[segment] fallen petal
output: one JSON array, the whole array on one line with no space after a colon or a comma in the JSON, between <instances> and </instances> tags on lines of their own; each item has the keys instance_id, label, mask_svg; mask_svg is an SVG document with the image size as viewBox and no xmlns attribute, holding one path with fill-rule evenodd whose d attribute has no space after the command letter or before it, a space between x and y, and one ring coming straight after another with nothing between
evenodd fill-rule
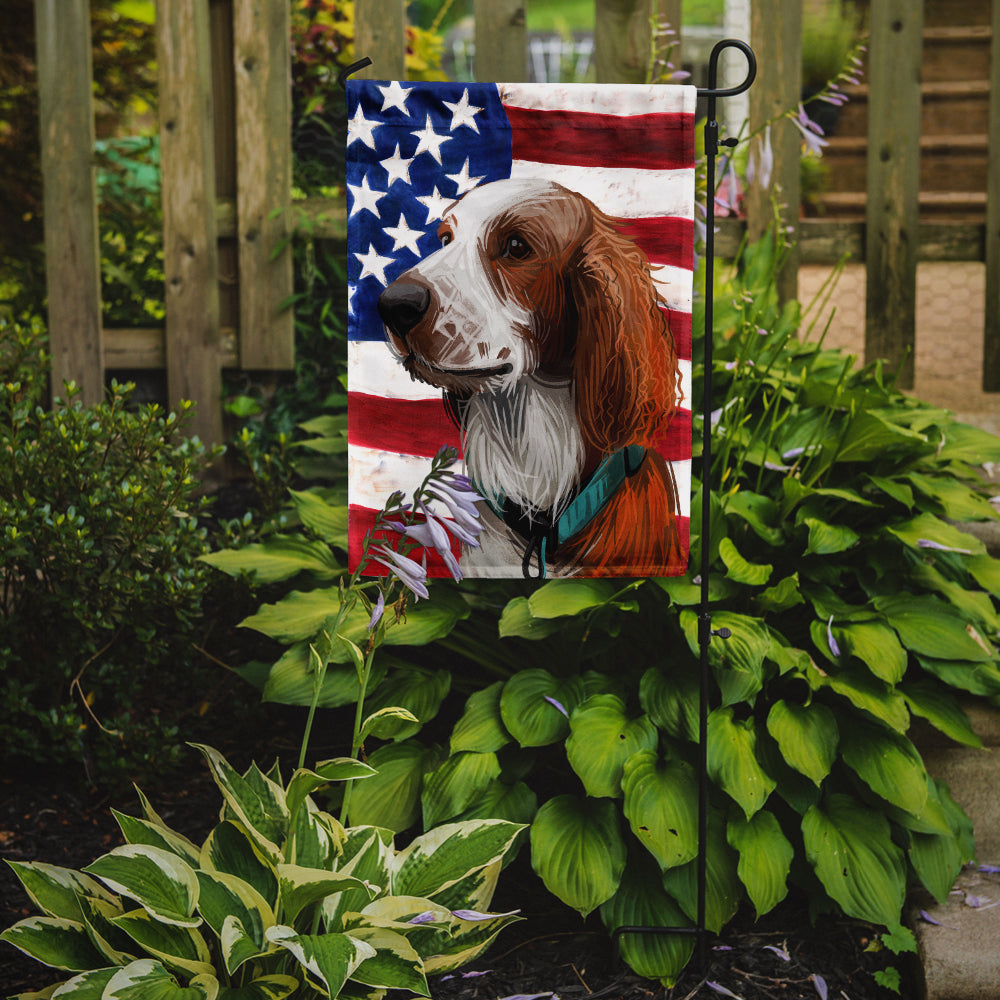
<instances>
[{"instance_id":1,"label":"fallen petal","mask_svg":"<svg viewBox=\"0 0 1000 1000\"><path fill-rule=\"evenodd\" d=\"M812 981L817 993L822 1000L827 1000L828 996L828 988L824 978L814 973L811 977Z\"/></svg>"},{"instance_id":2,"label":"fallen petal","mask_svg":"<svg viewBox=\"0 0 1000 1000\"><path fill-rule=\"evenodd\" d=\"M772 952L784 961L786 962L790 961L790 954L784 948L772 945L765 945L763 950L768 950Z\"/></svg>"},{"instance_id":3,"label":"fallen petal","mask_svg":"<svg viewBox=\"0 0 1000 1000\"><path fill-rule=\"evenodd\" d=\"M708 981L704 984L712 990L722 995L734 998L737 1000L743 1000L739 996L720 984L712 981Z\"/></svg>"}]
</instances>

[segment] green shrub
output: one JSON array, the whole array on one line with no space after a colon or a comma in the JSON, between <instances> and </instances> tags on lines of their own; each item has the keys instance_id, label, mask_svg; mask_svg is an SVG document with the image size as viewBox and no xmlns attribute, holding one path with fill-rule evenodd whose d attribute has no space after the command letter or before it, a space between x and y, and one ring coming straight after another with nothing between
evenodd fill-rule
<instances>
[{"instance_id":1,"label":"green shrub","mask_svg":"<svg viewBox=\"0 0 1000 1000\"><path fill-rule=\"evenodd\" d=\"M207 550L205 529L197 522L204 503L193 499L207 456L205 447L184 433L187 404L178 416L153 406L129 408L130 386L113 385L104 403L83 407L72 384L50 410L38 405L45 395L45 356L40 352L41 325L0 324L0 587L0 670L3 674L0 736L5 758L60 763L83 758L90 768L109 772L151 755L176 753L176 735L166 714L159 715L154 680L165 686L191 662L187 639L196 625L207 576L197 557Z\"/></svg>"},{"instance_id":2,"label":"green shrub","mask_svg":"<svg viewBox=\"0 0 1000 1000\"><path fill-rule=\"evenodd\" d=\"M142 795L143 819L115 813L126 842L79 872L47 864L16 862L10 865L41 913L5 929L0 938L55 969L73 974L58 991L68 997L164 997L239 1000L324 997L379 1000L391 988L428 997L427 974L451 971L477 957L517 913L487 913L502 863L522 828L502 821L450 824L397 850L390 831L361 825L347 829L316 805L310 795L329 783L369 779L373 769L352 758L340 758L297 770L285 786L276 766L265 774L255 765L241 775L217 752L201 746L225 803L220 821L200 846L166 826Z\"/></svg>"}]
</instances>

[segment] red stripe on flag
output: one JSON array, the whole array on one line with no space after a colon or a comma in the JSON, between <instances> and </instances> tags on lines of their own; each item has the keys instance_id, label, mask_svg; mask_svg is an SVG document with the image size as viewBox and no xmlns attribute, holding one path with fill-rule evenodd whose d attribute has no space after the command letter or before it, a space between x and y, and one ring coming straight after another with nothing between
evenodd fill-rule
<instances>
[{"instance_id":1,"label":"red stripe on flag","mask_svg":"<svg viewBox=\"0 0 1000 1000\"><path fill-rule=\"evenodd\" d=\"M512 128L512 159L577 166L638 168L650 170L690 169L694 164L694 120L691 114L669 113L627 116L557 110L537 110L504 106ZM607 142L594 141L599 131L609 138Z\"/></svg>"},{"instance_id":2,"label":"red stripe on flag","mask_svg":"<svg viewBox=\"0 0 1000 1000\"><path fill-rule=\"evenodd\" d=\"M459 430L447 415L442 399L412 400L388 398L355 392L348 392L348 436L351 444L390 452L431 457L443 446L450 445L461 451L461 436Z\"/></svg>"},{"instance_id":3,"label":"red stripe on flag","mask_svg":"<svg viewBox=\"0 0 1000 1000\"><path fill-rule=\"evenodd\" d=\"M692 431L691 414L688 409L682 409L675 413L663 434L653 441L653 446L665 461L671 462L689 460L691 456L691 435Z\"/></svg>"},{"instance_id":4,"label":"red stripe on flag","mask_svg":"<svg viewBox=\"0 0 1000 1000\"><path fill-rule=\"evenodd\" d=\"M692 361L692 317L690 313L667 309L662 309L673 337L675 352L679 360Z\"/></svg>"},{"instance_id":5,"label":"red stripe on flag","mask_svg":"<svg viewBox=\"0 0 1000 1000\"><path fill-rule=\"evenodd\" d=\"M694 263L694 225L693 220L670 216L666 217L648 217L624 219L618 228L639 246L653 265L666 265L692 270Z\"/></svg>"}]
</instances>

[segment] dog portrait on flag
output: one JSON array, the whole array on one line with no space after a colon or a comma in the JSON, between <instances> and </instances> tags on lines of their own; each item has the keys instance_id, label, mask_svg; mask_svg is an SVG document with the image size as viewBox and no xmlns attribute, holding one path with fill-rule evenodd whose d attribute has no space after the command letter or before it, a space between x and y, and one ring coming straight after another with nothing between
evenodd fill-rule
<instances>
[{"instance_id":1,"label":"dog portrait on flag","mask_svg":"<svg viewBox=\"0 0 1000 1000\"><path fill-rule=\"evenodd\" d=\"M385 495L417 486L441 445L457 447L476 492L483 526L478 545L457 553L466 576L549 578L575 576L675 576L686 570L690 504L691 301L694 215L693 87L654 86L348 82L349 484L351 566L357 565L364 537Z\"/></svg>"}]
</instances>

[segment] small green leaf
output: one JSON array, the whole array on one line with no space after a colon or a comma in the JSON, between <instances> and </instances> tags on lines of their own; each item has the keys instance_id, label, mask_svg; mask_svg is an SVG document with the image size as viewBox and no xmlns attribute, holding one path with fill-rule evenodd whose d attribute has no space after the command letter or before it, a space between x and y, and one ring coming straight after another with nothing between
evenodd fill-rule
<instances>
[{"instance_id":1,"label":"small green leaf","mask_svg":"<svg viewBox=\"0 0 1000 1000\"><path fill-rule=\"evenodd\" d=\"M805 555L829 555L843 552L856 544L860 536L850 526L830 524L815 518L806 517L804 521L808 528L808 542Z\"/></svg>"},{"instance_id":2,"label":"small green leaf","mask_svg":"<svg viewBox=\"0 0 1000 1000\"><path fill-rule=\"evenodd\" d=\"M277 867L281 897L283 917L293 922L303 909L331 895L350 889L367 889L361 880L341 872L327 871L280 863Z\"/></svg>"},{"instance_id":3,"label":"small green leaf","mask_svg":"<svg viewBox=\"0 0 1000 1000\"><path fill-rule=\"evenodd\" d=\"M452 754L461 751L495 752L510 742L511 738L503 724L500 709L500 697L503 687L503 681L498 681L474 693L468 698L463 715L455 725L451 736L450 747Z\"/></svg>"},{"instance_id":4,"label":"small green leaf","mask_svg":"<svg viewBox=\"0 0 1000 1000\"><path fill-rule=\"evenodd\" d=\"M754 564L747 561L739 552L735 544L729 537L723 537L719 543L719 554L727 569L727 576L736 582L750 586L762 586L768 582L773 570L773 564Z\"/></svg>"},{"instance_id":5,"label":"small green leaf","mask_svg":"<svg viewBox=\"0 0 1000 1000\"><path fill-rule=\"evenodd\" d=\"M836 720L831 710L822 704L815 702L805 706L779 699L773 705L768 715L767 730L778 743L783 758L792 767L809 778L818 786L830 772L835 759L839 736Z\"/></svg>"},{"instance_id":6,"label":"small green leaf","mask_svg":"<svg viewBox=\"0 0 1000 1000\"><path fill-rule=\"evenodd\" d=\"M697 742L699 727L699 681L697 673L690 662L682 661L671 666L669 674L659 667L650 667L640 679L639 704L657 726L676 739Z\"/></svg>"},{"instance_id":7,"label":"small green leaf","mask_svg":"<svg viewBox=\"0 0 1000 1000\"><path fill-rule=\"evenodd\" d=\"M549 581L536 590L528 599L529 610L534 618L547 619L576 615L607 603L619 589L613 582L600 579L569 579Z\"/></svg>"},{"instance_id":8,"label":"small green leaf","mask_svg":"<svg viewBox=\"0 0 1000 1000\"><path fill-rule=\"evenodd\" d=\"M558 620L537 618L532 615L527 597L518 597L509 601L501 614L498 633L500 638L518 637L535 640L543 639L561 630L564 626Z\"/></svg>"},{"instance_id":9,"label":"small green leaf","mask_svg":"<svg viewBox=\"0 0 1000 1000\"><path fill-rule=\"evenodd\" d=\"M795 851L786 837L773 813L762 809L751 818L736 817L728 823L727 838L730 846L739 852L737 872L755 908L758 919L776 906L788 893L787 881Z\"/></svg>"}]
</instances>

